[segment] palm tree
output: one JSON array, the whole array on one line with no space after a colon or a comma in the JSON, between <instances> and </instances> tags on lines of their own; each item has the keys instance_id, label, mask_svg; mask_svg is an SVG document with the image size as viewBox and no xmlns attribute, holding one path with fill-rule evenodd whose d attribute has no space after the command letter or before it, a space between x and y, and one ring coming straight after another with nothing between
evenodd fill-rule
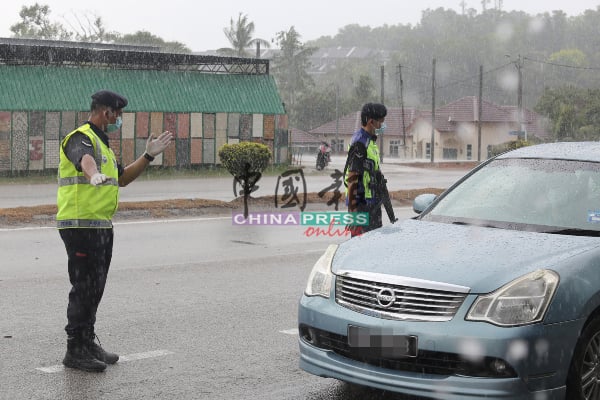
<instances>
[{"instance_id":1,"label":"palm tree","mask_svg":"<svg viewBox=\"0 0 600 400\"><path fill-rule=\"evenodd\" d=\"M270 47L269 42L263 39L253 38L254 31L255 27L253 22L249 22L247 16L240 13L236 22L233 18L230 19L230 28L224 28L224 32L231 45L231 48L223 48L216 50L220 54L229 56L246 57L252 54L246 50L256 45L257 43L267 48Z\"/></svg>"}]
</instances>

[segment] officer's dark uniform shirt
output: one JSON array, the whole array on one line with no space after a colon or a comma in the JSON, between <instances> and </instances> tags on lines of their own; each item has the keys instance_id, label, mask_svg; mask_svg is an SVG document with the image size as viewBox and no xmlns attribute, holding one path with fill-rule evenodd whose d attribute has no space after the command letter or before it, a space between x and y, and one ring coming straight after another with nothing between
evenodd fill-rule
<instances>
[{"instance_id":1,"label":"officer's dark uniform shirt","mask_svg":"<svg viewBox=\"0 0 600 400\"><path fill-rule=\"evenodd\" d=\"M377 140L377 136L373 136L361 127L360 129L355 132L351 140L351 146L358 142L362 144L362 146L355 146L353 156L348 164L348 171L356 172L359 176L356 197L356 199L359 204L370 203L377 203L375 192L372 199L365 199L365 189L363 183L363 175L365 172L365 161L367 158L367 150L368 142L371 141L375 142ZM348 205L348 196L346 199L346 205Z\"/></svg>"},{"instance_id":2,"label":"officer's dark uniform shirt","mask_svg":"<svg viewBox=\"0 0 600 400\"><path fill-rule=\"evenodd\" d=\"M75 132L70 138L65 145L64 149L66 157L73 163L78 172L82 172L81 164L81 160L84 155L88 154L93 157L95 156L93 146L88 136L79 132ZM107 147L110 147L108 137L103 131L90 122L88 122L94 132L102 141ZM123 167L119 164L117 164L119 178L123 173Z\"/></svg>"}]
</instances>

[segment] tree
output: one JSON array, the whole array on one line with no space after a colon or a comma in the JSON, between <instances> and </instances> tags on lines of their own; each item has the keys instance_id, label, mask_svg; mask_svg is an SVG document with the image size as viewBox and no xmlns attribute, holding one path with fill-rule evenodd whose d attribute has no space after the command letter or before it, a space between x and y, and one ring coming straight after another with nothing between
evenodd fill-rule
<instances>
[{"instance_id":1,"label":"tree","mask_svg":"<svg viewBox=\"0 0 600 400\"><path fill-rule=\"evenodd\" d=\"M147 31L138 31L133 34L117 35L114 39L115 43L139 45L152 45L161 47L165 51L175 53L190 53L191 51L187 46L179 42L166 42L161 38Z\"/></svg>"},{"instance_id":2,"label":"tree","mask_svg":"<svg viewBox=\"0 0 600 400\"><path fill-rule=\"evenodd\" d=\"M317 48L305 47L300 41L300 35L293 26L287 31L282 31L277 33L276 40L277 44L280 49L280 53L273 59L273 73L276 79L278 86L291 118L293 121L296 114L296 105L297 97L313 85L313 81L307 71L310 64L309 57Z\"/></svg>"},{"instance_id":3,"label":"tree","mask_svg":"<svg viewBox=\"0 0 600 400\"><path fill-rule=\"evenodd\" d=\"M565 86L557 88L547 88L535 108L536 111L549 117L551 121L553 134L556 140L598 140L600 137L600 89L588 89L578 88L571 86Z\"/></svg>"},{"instance_id":4,"label":"tree","mask_svg":"<svg viewBox=\"0 0 600 400\"><path fill-rule=\"evenodd\" d=\"M74 21L72 22L65 18L67 24L73 32L75 40L84 42L105 43L114 41L120 34L113 32L108 32L104 26L104 22L101 17L88 13L81 15L73 14Z\"/></svg>"},{"instance_id":5,"label":"tree","mask_svg":"<svg viewBox=\"0 0 600 400\"><path fill-rule=\"evenodd\" d=\"M253 22L249 22L247 16L240 13L236 22L233 18L230 19L230 28L224 28L224 32L232 47L230 48L223 48L216 50L220 54L230 56L245 57L249 56L247 49L254 46L258 43L262 46L269 48L271 43L263 39L253 38L255 27Z\"/></svg>"},{"instance_id":6,"label":"tree","mask_svg":"<svg viewBox=\"0 0 600 400\"><path fill-rule=\"evenodd\" d=\"M67 31L60 23L52 23L49 18L50 10L49 5L41 5L36 3L31 7L23 6L19 14L22 20L16 24L12 25L10 29L13 33L15 37L32 38L55 40L67 40L71 38L72 33Z\"/></svg>"}]
</instances>

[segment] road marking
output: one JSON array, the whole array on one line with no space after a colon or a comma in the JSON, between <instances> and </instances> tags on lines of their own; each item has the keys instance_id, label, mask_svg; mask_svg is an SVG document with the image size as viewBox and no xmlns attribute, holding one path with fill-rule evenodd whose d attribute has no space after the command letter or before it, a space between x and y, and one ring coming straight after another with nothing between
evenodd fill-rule
<instances>
[{"instance_id":1,"label":"road marking","mask_svg":"<svg viewBox=\"0 0 600 400\"><path fill-rule=\"evenodd\" d=\"M113 226L124 225L150 224L157 223L166 223L189 222L197 222L219 220L226 220L232 217L228 216L226 217L213 217L172 219L148 220L141 220L122 222L113 222ZM41 230L50 229L57 230L56 226L43 226L41 227L31 227L9 228L0 228L0 232L30 231L35 230Z\"/></svg>"},{"instance_id":2,"label":"road marking","mask_svg":"<svg viewBox=\"0 0 600 400\"><path fill-rule=\"evenodd\" d=\"M121 356L119 359L119 363L134 361L139 360L159 357L169 355L174 353L168 350L156 350L147 352L130 354L130 355ZM62 371L66 368L61 364L57 365L52 365L54 366L35 368L38 370L47 373L57 373Z\"/></svg>"},{"instance_id":3,"label":"road marking","mask_svg":"<svg viewBox=\"0 0 600 400\"><path fill-rule=\"evenodd\" d=\"M299 335L299 331L298 328L293 328L295 329L283 330L279 332L285 334L289 335L293 335L295 336Z\"/></svg>"}]
</instances>

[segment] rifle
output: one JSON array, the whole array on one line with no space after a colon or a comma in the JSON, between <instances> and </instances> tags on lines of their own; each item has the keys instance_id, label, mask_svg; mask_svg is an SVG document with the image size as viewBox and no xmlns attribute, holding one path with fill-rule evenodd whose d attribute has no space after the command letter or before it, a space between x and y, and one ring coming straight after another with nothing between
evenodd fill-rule
<instances>
[{"instance_id":1,"label":"rifle","mask_svg":"<svg viewBox=\"0 0 600 400\"><path fill-rule=\"evenodd\" d=\"M380 199L380 203L384 206L386 212L389 219L392 224L399 220L396 218L391 201L389 193L387 186L387 181L384 176L380 171L377 171L377 189L378 195Z\"/></svg>"}]
</instances>

